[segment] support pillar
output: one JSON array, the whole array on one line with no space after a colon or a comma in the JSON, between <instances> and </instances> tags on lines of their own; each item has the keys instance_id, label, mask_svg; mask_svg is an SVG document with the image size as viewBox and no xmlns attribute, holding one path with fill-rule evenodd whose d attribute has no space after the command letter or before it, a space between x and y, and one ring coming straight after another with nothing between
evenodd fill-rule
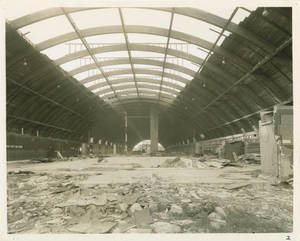
<instances>
[{"instance_id":1,"label":"support pillar","mask_svg":"<svg viewBox=\"0 0 300 241\"><path fill-rule=\"evenodd\" d=\"M151 154L155 154L158 150L158 122L159 120L158 115L158 111L156 109L152 108L151 107L150 114L150 140L151 138L150 152Z\"/></svg>"}]
</instances>

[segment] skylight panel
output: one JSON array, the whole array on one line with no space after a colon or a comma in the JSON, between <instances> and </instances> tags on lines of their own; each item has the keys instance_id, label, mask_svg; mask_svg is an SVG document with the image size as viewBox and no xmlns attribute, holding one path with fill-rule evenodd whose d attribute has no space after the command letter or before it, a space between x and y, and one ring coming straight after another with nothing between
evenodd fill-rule
<instances>
[{"instance_id":1,"label":"skylight panel","mask_svg":"<svg viewBox=\"0 0 300 241\"><path fill-rule=\"evenodd\" d=\"M128 53L128 51L115 51L113 52L108 52L96 54L95 55L96 58L101 58L99 59L103 58L107 59L112 58L122 58L126 57L129 58Z\"/></svg>"},{"instance_id":2,"label":"skylight panel","mask_svg":"<svg viewBox=\"0 0 300 241\"><path fill-rule=\"evenodd\" d=\"M126 42L123 34L119 34L118 33L114 34L110 34L98 35L87 37L84 39L87 41L91 48L94 48L108 45L117 44L123 44Z\"/></svg>"},{"instance_id":3,"label":"skylight panel","mask_svg":"<svg viewBox=\"0 0 300 241\"><path fill-rule=\"evenodd\" d=\"M173 69L171 69L165 68L164 72L165 71L167 73L178 75L186 79L191 80L194 78L193 76L185 74L185 73L180 72Z\"/></svg>"},{"instance_id":4,"label":"skylight panel","mask_svg":"<svg viewBox=\"0 0 300 241\"><path fill-rule=\"evenodd\" d=\"M140 93L141 96L151 97L155 97L159 95L156 94L144 93Z\"/></svg>"},{"instance_id":5,"label":"skylight panel","mask_svg":"<svg viewBox=\"0 0 300 241\"><path fill-rule=\"evenodd\" d=\"M100 96L98 97L104 97L105 96L114 94L114 92L112 91L108 92L98 95Z\"/></svg>"},{"instance_id":6,"label":"skylight panel","mask_svg":"<svg viewBox=\"0 0 300 241\"><path fill-rule=\"evenodd\" d=\"M158 83L144 82L140 81L139 80L138 85L146 85L159 87L161 85Z\"/></svg>"},{"instance_id":7,"label":"skylight panel","mask_svg":"<svg viewBox=\"0 0 300 241\"><path fill-rule=\"evenodd\" d=\"M92 86L97 84L106 82L106 81L103 77L102 79L98 79L84 84L84 86L88 88Z\"/></svg>"},{"instance_id":8,"label":"skylight panel","mask_svg":"<svg viewBox=\"0 0 300 241\"><path fill-rule=\"evenodd\" d=\"M73 76L76 79L80 81L86 78L91 77L91 76L100 74L100 73L99 69L93 69L91 70L82 72Z\"/></svg>"},{"instance_id":9,"label":"skylight panel","mask_svg":"<svg viewBox=\"0 0 300 241\"><path fill-rule=\"evenodd\" d=\"M94 93L105 90L110 88L110 86L106 85L108 86L105 86L98 88L92 90L93 94Z\"/></svg>"},{"instance_id":10,"label":"skylight panel","mask_svg":"<svg viewBox=\"0 0 300 241\"><path fill-rule=\"evenodd\" d=\"M85 46L82 44L81 40L77 39L78 40L74 40L64 43L51 47L40 52L43 54L47 55L50 59L55 60L71 53L77 52L82 50L86 50Z\"/></svg>"},{"instance_id":11,"label":"skylight panel","mask_svg":"<svg viewBox=\"0 0 300 241\"><path fill-rule=\"evenodd\" d=\"M111 80L115 80L123 78L128 78L133 79L133 75L131 74L122 74L120 75L116 75L108 76L108 79Z\"/></svg>"},{"instance_id":12,"label":"skylight panel","mask_svg":"<svg viewBox=\"0 0 300 241\"><path fill-rule=\"evenodd\" d=\"M121 22L118 11L116 8L105 8L103 9L99 9L82 11L73 13L71 15L76 24L79 29L83 29L110 25L121 25Z\"/></svg>"},{"instance_id":13,"label":"skylight panel","mask_svg":"<svg viewBox=\"0 0 300 241\"><path fill-rule=\"evenodd\" d=\"M149 69L158 71L162 71L162 67L153 65L136 64L135 64L134 63L134 68L139 69Z\"/></svg>"},{"instance_id":14,"label":"skylight panel","mask_svg":"<svg viewBox=\"0 0 300 241\"><path fill-rule=\"evenodd\" d=\"M59 66L66 71L70 71L74 69L78 68L82 66L81 63L82 62L78 59L75 59L75 60L67 62Z\"/></svg>"},{"instance_id":15,"label":"skylight panel","mask_svg":"<svg viewBox=\"0 0 300 241\"><path fill-rule=\"evenodd\" d=\"M221 6L223 7L218 7L214 5L210 5L206 4L206 5L197 9L203 10L205 11L213 14L226 19L230 19L229 18L234 10L236 8L234 7L227 7Z\"/></svg>"},{"instance_id":16,"label":"skylight panel","mask_svg":"<svg viewBox=\"0 0 300 241\"><path fill-rule=\"evenodd\" d=\"M166 82L181 86L181 87L185 87L186 84L184 83L170 78L164 77L163 80L163 82Z\"/></svg>"},{"instance_id":17,"label":"skylight panel","mask_svg":"<svg viewBox=\"0 0 300 241\"><path fill-rule=\"evenodd\" d=\"M191 62L192 61L189 61L185 59L180 58L169 55L167 55L167 59L166 60L167 62L179 65L183 65L182 66L192 70L194 71L198 71L199 67L200 66L196 64Z\"/></svg>"},{"instance_id":18,"label":"skylight panel","mask_svg":"<svg viewBox=\"0 0 300 241\"><path fill-rule=\"evenodd\" d=\"M129 33L127 35L128 37L128 41L131 43L138 43L143 44L152 45L165 48L166 46L167 41L167 37L162 36L152 35L151 33L147 34L141 34Z\"/></svg>"},{"instance_id":19,"label":"skylight panel","mask_svg":"<svg viewBox=\"0 0 300 241\"><path fill-rule=\"evenodd\" d=\"M139 78L139 77L142 78L148 78L158 80L162 79L161 78L161 76L148 74L136 74L136 77Z\"/></svg>"},{"instance_id":20,"label":"skylight panel","mask_svg":"<svg viewBox=\"0 0 300 241\"><path fill-rule=\"evenodd\" d=\"M181 90L165 85L162 85L162 87L173 90L177 92L180 92Z\"/></svg>"},{"instance_id":21,"label":"skylight panel","mask_svg":"<svg viewBox=\"0 0 300 241\"><path fill-rule=\"evenodd\" d=\"M145 88L138 88L140 92L141 91L147 91L159 93L161 91L159 89Z\"/></svg>"},{"instance_id":22,"label":"skylight panel","mask_svg":"<svg viewBox=\"0 0 300 241\"><path fill-rule=\"evenodd\" d=\"M119 65L114 65L104 66L101 68L105 71L112 71L124 69L130 69L131 67L131 65L129 64L121 64Z\"/></svg>"},{"instance_id":23,"label":"skylight panel","mask_svg":"<svg viewBox=\"0 0 300 241\"><path fill-rule=\"evenodd\" d=\"M56 16L58 17L53 17L24 27L19 29L18 31L19 31L28 39L34 44L37 44L44 41L66 33L73 32L74 32L74 30L69 22L65 16Z\"/></svg>"},{"instance_id":24,"label":"skylight panel","mask_svg":"<svg viewBox=\"0 0 300 241\"><path fill-rule=\"evenodd\" d=\"M251 14L249 13L251 12L246 11L242 9L239 9L236 13L231 21L234 23L238 24L242 21Z\"/></svg>"},{"instance_id":25,"label":"skylight panel","mask_svg":"<svg viewBox=\"0 0 300 241\"><path fill-rule=\"evenodd\" d=\"M117 93L125 92L132 91L136 91L136 88L128 88L124 89L116 90Z\"/></svg>"},{"instance_id":26,"label":"skylight panel","mask_svg":"<svg viewBox=\"0 0 300 241\"><path fill-rule=\"evenodd\" d=\"M169 28L171 13L161 11L145 9L127 8L123 8L122 11L124 17L124 21L125 25L138 25L153 26L163 28Z\"/></svg>"},{"instance_id":27,"label":"skylight panel","mask_svg":"<svg viewBox=\"0 0 300 241\"><path fill-rule=\"evenodd\" d=\"M140 57L147 58L164 58L164 54L160 53L145 51L131 51L132 58L133 57L137 57L142 58Z\"/></svg>"},{"instance_id":28,"label":"skylight panel","mask_svg":"<svg viewBox=\"0 0 300 241\"><path fill-rule=\"evenodd\" d=\"M125 86L128 85L135 85L135 82L122 82L124 83L112 84L113 87Z\"/></svg>"},{"instance_id":29,"label":"skylight panel","mask_svg":"<svg viewBox=\"0 0 300 241\"><path fill-rule=\"evenodd\" d=\"M177 14L174 15L173 25L172 29L178 31L186 33L203 39L213 43L217 38L217 34L210 30L210 28L216 27L214 25L189 17Z\"/></svg>"}]
</instances>

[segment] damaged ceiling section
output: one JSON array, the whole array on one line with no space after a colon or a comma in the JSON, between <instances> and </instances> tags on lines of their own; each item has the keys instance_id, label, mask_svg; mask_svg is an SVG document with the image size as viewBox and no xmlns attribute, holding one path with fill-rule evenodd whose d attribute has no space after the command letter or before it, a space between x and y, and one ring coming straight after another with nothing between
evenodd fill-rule
<instances>
[{"instance_id":1,"label":"damaged ceiling section","mask_svg":"<svg viewBox=\"0 0 300 241\"><path fill-rule=\"evenodd\" d=\"M275 104L292 104L292 8L264 8L248 9L240 7L213 13L195 8L60 8L45 9L16 17L12 14L7 16L6 30L7 112L7 130L18 130L22 128L34 134L37 130L44 136L76 140L86 140L93 125L105 140L121 143L123 139L124 115L142 116L152 108L158 109L160 114L159 124L160 128L159 139L164 146L172 145L190 139L208 139L256 130L258 125L260 111L272 109ZM133 128L131 137L132 145L149 137L149 133L143 131L150 123L141 123ZM98 15L110 21L96 21ZM41 33L41 29L49 29ZM61 27L56 29L58 22Z\"/></svg>"}]
</instances>

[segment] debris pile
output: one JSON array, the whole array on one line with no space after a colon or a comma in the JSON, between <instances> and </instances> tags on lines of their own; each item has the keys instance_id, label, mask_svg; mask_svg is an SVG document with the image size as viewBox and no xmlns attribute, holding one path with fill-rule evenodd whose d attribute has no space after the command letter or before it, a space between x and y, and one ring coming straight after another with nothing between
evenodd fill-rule
<instances>
[{"instance_id":1,"label":"debris pile","mask_svg":"<svg viewBox=\"0 0 300 241\"><path fill-rule=\"evenodd\" d=\"M250 153L248 154L244 154L238 157L237 162L249 164L260 164L261 162L261 158L259 153Z\"/></svg>"},{"instance_id":2,"label":"debris pile","mask_svg":"<svg viewBox=\"0 0 300 241\"><path fill-rule=\"evenodd\" d=\"M165 168L209 168L207 167L221 168L229 164L230 162L229 160L225 159L206 159L202 158L198 159L191 159L185 158L178 157L171 159L167 159L164 163L160 165L160 167Z\"/></svg>"}]
</instances>

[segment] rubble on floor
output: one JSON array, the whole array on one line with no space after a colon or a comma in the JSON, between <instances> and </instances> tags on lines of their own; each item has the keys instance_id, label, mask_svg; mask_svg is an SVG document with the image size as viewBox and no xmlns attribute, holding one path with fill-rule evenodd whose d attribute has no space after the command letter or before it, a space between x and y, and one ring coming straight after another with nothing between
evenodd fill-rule
<instances>
[{"instance_id":1,"label":"rubble on floor","mask_svg":"<svg viewBox=\"0 0 300 241\"><path fill-rule=\"evenodd\" d=\"M24 170L8 171L8 233L178 233L247 232L292 232L292 190L279 186L273 186L266 182L250 184L246 182L220 183L171 183L167 182L157 174L140 179L135 183L117 183L80 185L81 181L87 179L88 174L84 172L47 172ZM186 158L172 158L164 163L172 166L181 165L193 166L193 162L205 164L205 168L222 168L216 163L226 163L226 160L215 160L214 158L204 161Z\"/></svg>"},{"instance_id":2,"label":"rubble on floor","mask_svg":"<svg viewBox=\"0 0 300 241\"><path fill-rule=\"evenodd\" d=\"M211 167L216 168L222 168L228 166L238 167L242 167L246 164L252 163L253 164L259 164L260 162L259 156L252 154L247 154L245 155L239 156L237 160L231 160L218 158L215 156L210 155L206 155L196 159L192 157L191 158L177 157L170 159L168 159L162 164L158 167L165 168L207 168Z\"/></svg>"}]
</instances>

